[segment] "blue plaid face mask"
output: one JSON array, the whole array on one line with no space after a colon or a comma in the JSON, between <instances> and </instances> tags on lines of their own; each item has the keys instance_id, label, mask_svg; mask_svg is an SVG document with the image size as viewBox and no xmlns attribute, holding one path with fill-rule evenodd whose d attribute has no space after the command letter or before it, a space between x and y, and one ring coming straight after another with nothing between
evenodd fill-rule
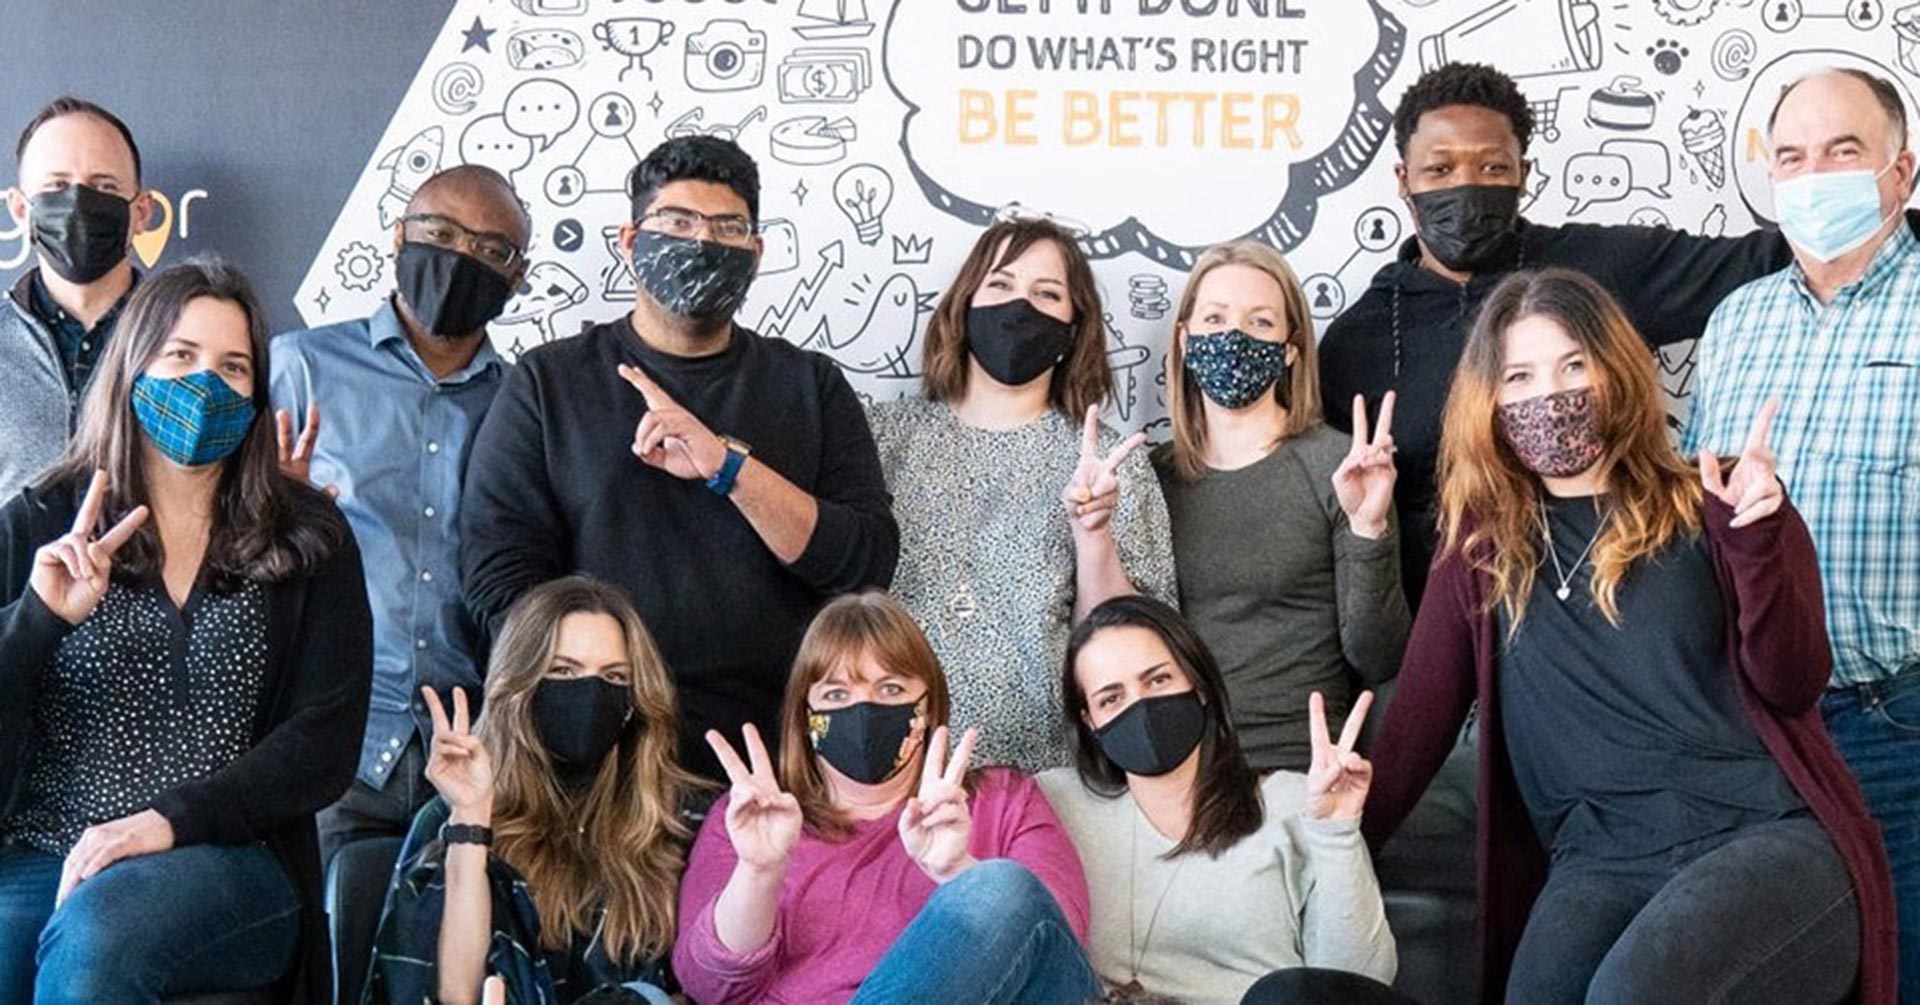
<instances>
[{"instance_id":1,"label":"blue plaid face mask","mask_svg":"<svg viewBox=\"0 0 1920 1005\"><path fill-rule=\"evenodd\" d=\"M137 377L131 390L134 413L146 435L165 456L179 465L194 468L226 459L245 439L257 414L252 400L236 391L211 369L181 377L159 378L144 374Z\"/></svg>"},{"instance_id":2,"label":"blue plaid face mask","mask_svg":"<svg viewBox=\"0 0 1920 1005\"><path fill-rule=\"evenodd\" d=\"M1259 340L1236 329L1215 333L1188 335L1185 347L1184 368L1206 396L1226 409L1240 409L1253 403L1272 389L1288 370L1285 344Z\"/></svg>"}]
</instances>

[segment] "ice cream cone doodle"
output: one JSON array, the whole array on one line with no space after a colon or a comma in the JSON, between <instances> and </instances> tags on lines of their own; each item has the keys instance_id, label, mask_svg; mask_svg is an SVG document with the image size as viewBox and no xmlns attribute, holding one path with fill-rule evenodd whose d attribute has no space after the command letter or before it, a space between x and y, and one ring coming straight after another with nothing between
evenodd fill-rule
<instances>
[{"instance_id":1,"label":"ice cream cone doodle","mask_svg":"<svg viewBox=\"0 0 1920 1005\"><path fill-rule=\"evenodd\" d=\"M1725 147L1726 135L1721 111L1695 108L1683 119L1679 127L1684 148L1715 188L1721 188L1725 181Z\"/></svg>"}]
</instances>

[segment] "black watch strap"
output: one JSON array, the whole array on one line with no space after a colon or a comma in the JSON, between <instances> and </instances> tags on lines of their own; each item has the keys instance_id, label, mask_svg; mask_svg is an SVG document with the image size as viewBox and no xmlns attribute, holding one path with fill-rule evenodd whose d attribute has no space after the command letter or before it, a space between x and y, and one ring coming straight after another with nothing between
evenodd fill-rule
<instances>
[{"instance_id":1,"label":"black watch strap","mask_svg":"<svg viewBox=\"0 0 1920 1005\"><path fill-rule=\"evenodd\" d=\"M440 836L443 844L476 844L490 847L494 842L493 831L489 827L474 825L447 823L440 830Z\"/></svg>"}]
</instances>

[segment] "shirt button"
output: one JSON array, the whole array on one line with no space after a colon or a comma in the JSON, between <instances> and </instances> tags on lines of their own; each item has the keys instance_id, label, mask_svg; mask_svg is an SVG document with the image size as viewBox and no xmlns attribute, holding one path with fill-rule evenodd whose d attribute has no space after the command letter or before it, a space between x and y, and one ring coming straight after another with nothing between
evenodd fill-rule
<instances>
[{"instance_id":1,"label":"shirt button","mask_svg":"<svg viewBox=\"0 0 1920 1005\"><path fill-rule=\"evenodd\" d=\"M91 351L91 341L83 341L80 346L83 351Z\"/></svg>"},{"instance_id":2,"label":"shirt button","mask_svg":"<svg viewBox=\"0 0 1920 1005\"><path fill-rule=\"evenodd\" d=\"M427 640L423 637L421 638L417 638L415 644L417 650L424 650L427 648L428 644Z\"/></svg>"},{"instance_id":3,"label":"shirt button","mask_svg":"<svg viewBox=\"0 0 1920 1005\"><path fill-rule=\"evenodd\" d=\"M436 509L432 506L428 506L423 509L423 515L430 520L436 516Z\"/></svg>"},{"instance_id":4,"label":"shirt button","mask_svg":"<svg viewBox=\"0 0 1920 1005\"><path fill-rule=\"evenodd\" d=\"M392 760L392 756L391 752L381 752L381 758L382 762L389 762Z\"/></svg>"},{"instance_id":5,"label":"shirt button","mask_svg":"<svg viewBox=\"0 0 1920 1005\"><path fill-rule=\"evenodd\" d=\"M433 576L430 571L422 571L420 578L424 582L432 582Z\"/></svg>"},{"instance_id":6,"label":"shirt button","mask_svg":"<svg viewBox=\"0 0 1920 1005\"><path fill-rule=\"evenodd\" d=\"M428 441L427 446L427 451L430 453L438 453L440 449L440 444L436 441Z\"/></svg>"},{"instance_id":7,"label":"shirt button","mask_svg":"<svg viewBox=\"0 0 1920 1005\"><path fill-rule=\"evenodd\" d=\"M400 746L401 742L399 738L390 738L389 744L390 746L396 748Z\"/></svg>"}]
</instances>

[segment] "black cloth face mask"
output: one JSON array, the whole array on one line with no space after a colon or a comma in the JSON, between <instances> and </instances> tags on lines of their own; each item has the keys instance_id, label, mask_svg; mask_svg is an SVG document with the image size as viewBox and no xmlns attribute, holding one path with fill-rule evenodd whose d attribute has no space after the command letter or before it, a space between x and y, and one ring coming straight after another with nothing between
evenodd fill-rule
<instances>
[{"instance_id":1,"label":"black cloth face mask","mask_svg":"<svg viewBox=\"0 0 1920 1005\"><path fill-rule=\"evenodd\" d=\"M1501 185L1459 185L1453 187L1414 194L1410 197L1420 238L1429 252L1447 268L1462 272L1477 272L1500 258L1515 235L1519 216L1520 187Z\"/></svg>"},{"instance_id":2,"label":"black cloth face mask","mask_svg":"<svg viewBox=\"0 0 1920 1005\"><path fill-rule=\"evenodd\" d=\"M632 264L637 280L667 312L710 324L729 320L746 298L758 265L752 249L696 239L678 238L643 230L636 232L632 253Z\"/></svg>"},{"instance_id":3,"label":"black cloth face mask","mask_svg":"<svg viewBox=\"0 0 1920 1005\"><path fill-rule=\"evenodd\" d=\"M416 242L404 242L395 258L398 290L426 334L447 337L459 337L476 333L501 314L514 290L506 277L476 259L453 250Z\"/></svg>"},{"instance_id":4,"label":"black cloth face mask","mask_svg":"<svg viewBox=\"0 0 1920 1005\"><path fill-rule=\"evenodd\" d=\"M875 785L890 779L909 762L911 751L903 751L903 745L911 733L914 722L924 711L923 700L904 704L858 703L834 710L809 709L809 737L815 751L845 777L862 784Z\"/></svg>"},{"instance_id":5,"label":"black cloth face mask","mask_svg":"<svg viewBox=\"0 0 1920 1005\"><path fill-rule=\"evenodd\" d=\"M1196 693L1188 692L1140 699L1093 733L1103 752L1113 763L1129 774L1148 777L1163 775L1179 767L1200 743L1205 727L1205 710Z\"/></svg>"},{"instance_id":6,"label":"black cloth face mask","mask_svg":"<svg viewBox=\"0 0 1920 1005\"><path fill-rule=\"evenodd\" d=\"M131 219L131 202L83 184L70 184L64 188L40 193L31 197L29 214L33 243L54 273L78 285L95 281L117 266L127 256Z\"/></svg>"},{"instance_id":7,"label":"black cloth face mask","mask_svg":"<svg viewBox=\"0 0 1920 1005\"><path fill-rule=\"evenodd\" d=\"M530 709L534 728L564 783L571 785L594 778L608 754L617 745L633 713L631 688L594 676L545 680L535 688Z\"/></svg>"},{"instance_id":8,"label":"black cloth face mask","mask_svg":"<svg viewBox=\"0 0 1920 1005\"><path fill-rule=\"evenodd\" d=\"M1029 301L1023 298L992 306L970 307L966 316L966 341L973 356L993 379L1008 386L1020 386L1033 381L1062 360L1072 345L1073 330L1070 324L1042 312Z\"/></svg>"}]
</instances>

